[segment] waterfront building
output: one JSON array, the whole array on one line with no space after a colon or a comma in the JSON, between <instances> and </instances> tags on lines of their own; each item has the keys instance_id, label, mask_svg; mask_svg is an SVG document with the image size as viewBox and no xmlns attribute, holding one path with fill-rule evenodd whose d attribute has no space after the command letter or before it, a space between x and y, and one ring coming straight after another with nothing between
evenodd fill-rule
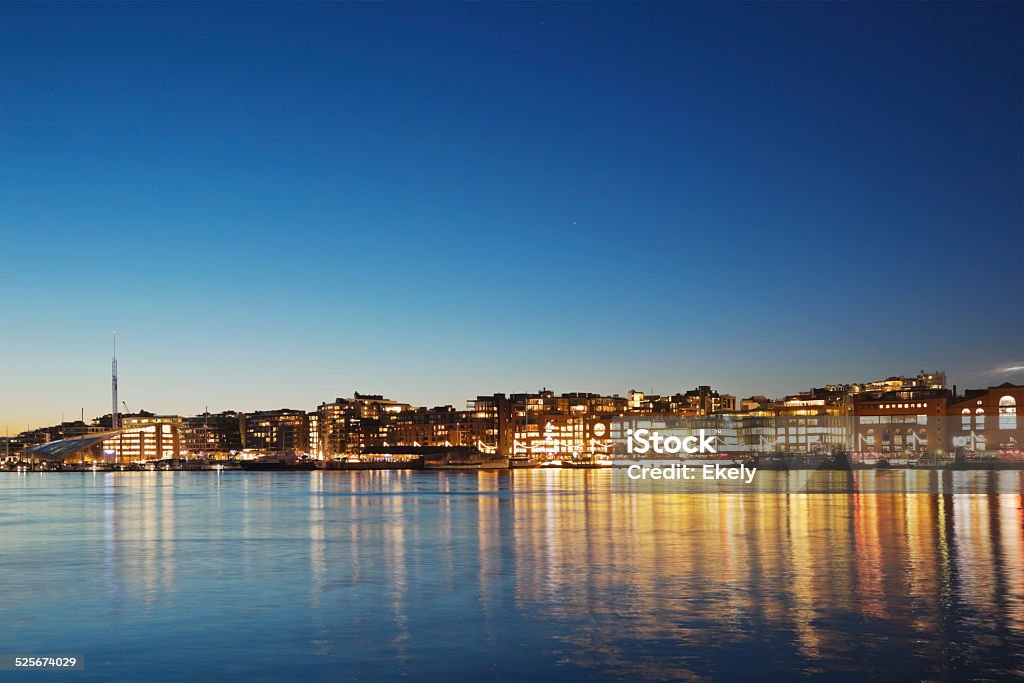
<instances>
[{"instance_id":1,"label":"waterfront building","mask_svg":"<svg viewBox=\"0 0 1024 683\"><path fill-rule=\"evenodd\" d=\"M104 450L107 454L112 455L118 463L148 461L179 457L181 449L180 434L182 418L178 416L163 416L148 414L121 416L121 429L117 434L104 441Z\"/></svg>"},{"instance_id":2,"label":"waterfront building","mask_svg":"<svg viewBox=\"0 0 1024 683\"><path fill-rule=\"evenodd\" d=\"M694 434L700 429L717 434L720 451L729 454L751 453L826 454L849 450L852 418L849 406L843 401L799 395L787 397L780 401L768 401L751 410L726 412L700 418L692 418L683 423Z\"/></svg>"},{"instance_id":3,"label":"waterfront building","mask_svg":"<svg viewBox=\"0 0 1024 683\"><path fill-rule=\"evenodd\" d=\"M949 393L944 389L931 389L926 391L905 392L901 390L879 393L857 395L854 404L854 435L852 451L856 454L868 456L904 454L910 456L927 454L940 455L946 450L948 439L946 428L947 405L950 399Z\"/></svg>"},{"instance_id":4,"label":"waterfront building","mask_svg":"<svg viewBox=\"0 0 1024 683\"><path fill-rule=\"evenodd\" d=\"M959 450L978 456L992 456L1019 453L1024 442L1024 425L1018 418L1018 410L1024 400L1024 387L1008 383L994 387L967 391L960 397L948 390L915 388L910 392L902 390L858 398L855 403L856 421L855 452L891 454L930 454L939 456L955 454Z\"/></svg>"},{"instance_id":5,"label":"waterfront building","mask_svg":"<svg viewBox=\"0 0 1024 683\"><path fill-rule=\"evenodd\" d=\"M306 412L300 410L281 409L246 413L243 420L243 449L267 453L306 454L309 446L309 424Z\"/></svg>"},{"instance_id":6,"label":"waterfront building","mask_svg":"<svg viewBox=\"0 0 1024 683\"><path fill-rule=\"evenodd\" d=\"M180 435L182 420L179 416L155 415L144 411L140 413L122 416L122 429L88 433L54 441L26 449L26 453L30 458L70 462L85 462L90 461L125 464L159 460L179 457L181 449Z\"/></svg>"},{"instance_id":7,"label":"waterfront building","mask_svg":"<svg viewBox=\"0 0 1024 683\"><path fill-rule=\"evenodd\" d=\"M196 416L183 418L181 430L182 449L186 454L208 456L221 456L242 450L242 434L243 416L237 412L228 411L217 414L204 413Z\"/></svg>"},{"instance_id":8,"label":"waterfront building","mask_svg":"<svg viewBox=\"0 0 1024 683\"><path fill-rule=\"evenodd\" d=\"M516 436L515 417L512 401L503 393L496 393L492 395L481 395L470 401L467 408L472 412L474 418L485 422L485 435L482 441L483 449L508 458L512 455Z\"/></svg>"},{"instance_id":9,"label":"waterfront building","mask_svg":"<svg viewBox=\"0 0 1024 683\"><path fill-rule=\"evenodd\" d=\"M368 448L380 448L395 441L391 431L399 414L412 408L410 404L387 399L380 395L369 395L356 392L352 398L337 398L334 402L321 404L317 410L318 441L325 457L362 452Z\"/></svg>"},{"instance_id":10,"label":"waterfront building","mask_svg":"<svg viewBox=\"0 0 1024 683\"><path fill-rule=\"evenodd\" d=\"M558 395L546 388L536 393L498 394L477 397L471 404L471 410L489 422L488 435L494 432L494 447L504 456L525 456L534 459L556 459L611 452L609 423L627 409L628 400L621 397L577 392Z\"/></svg>"},{"instance_id":11,"label":"waterfront building","mask_svg":"<svg viewBox=\"0 0 1024 683\"><path fill-rule=\"evenodd\" d=\"M28 447L22 452L21 457L31 462L66 463L105 462L112 463L116 461L116 442L108 443L120 434L116 432L102 432L85 436L57 440Z\"/></svg>"},{"instance_id":12,"label":"waterfront building","mask_svg":"<svg viewBox=\"0 0 1024 683\"><path fill-rule=\"evenodd\" d=\"M852 407L845 396L812 391L811 396L789 396L774 408L775 426L776 431L774 449L789 452L806 452L827 453L842 450L848 450L850 446ZM748 443L753 444L753 438Z\"/></svg>"},{"instance_id":13,"label":"waterfront building","mask_svg":"<svg viewBox=\"0 0 1024 683\"><path fill-rule=\"evenodd\" d=\"M398 413L392 426L392 444L397 445L418 447L423 446L435 446L440 447L463 446L479 448L483 445L487 450L495 442L494 435L496 431L491 416L477 414L475 410L457 410L449 405L439 407L410 409Z\"/></svg>"},{"instance_id":14,"label":"waterfront building","mask_svg":"<svg viewBox=\"0 0 1024 683\"><path fill-rule=\"evenodd\" d=\"M309 438L309 447L308 452L311 457L318 459L323 459L323 453L320 440L319 419L317 411L307 413Z\"/></svg>"},{"instance_id":15,"label":"waterfront building","mask_svg":"<svg viewBox=\"0 0 1024 683\"><path fill-rule=\"evenodd\" d=\"M1019 412L1024 403L1024 386L1007 383L985 389L969 390L963 396L947 402L946 450L956 452L960 447L970 454L1009 454L1018 455L1024 446L1024 423Z\"/></svg>"},{"instance_id":16,"label":"waterfront building","mask_svg":"<svg viewBox=\"0 0 1024 683\"><path fill-rule=\"evenodd\" d=\"M851 423L849 406L843 401L812 397L808 394L788 397L780 401L765 401L755 409L698 415L691 409L670 413L630 412L611 422L611 435L617 455L625 455L625 444L629 431L643 428L679 437L696 436L702 431L715 437L717 455L732 455L762 453L811 454L824 455L848 449L850 443Z\"/></svg>"},{"instance_id":17,"label":"waterfront building","mask_svg":"<svg viewBox=\"0 0 1024 683\"><path fill-rule=\"evenodd\" d=\"M617 396L608 397L590 393L573 392L557 395L545 389L535 394L512 394L510 398L514 413L515 439L513 445L513 454L525 455L534 459L558 459L611 452L611 445L608 424L611 418L623 413L627 405L627 400Z\"/></svg>"}]
</instances>

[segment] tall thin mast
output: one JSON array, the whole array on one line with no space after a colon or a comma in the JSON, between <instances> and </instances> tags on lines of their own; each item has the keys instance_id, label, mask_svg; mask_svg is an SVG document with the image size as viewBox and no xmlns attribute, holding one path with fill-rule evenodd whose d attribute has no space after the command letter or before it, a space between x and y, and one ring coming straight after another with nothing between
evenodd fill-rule
<instances>
[{"instance_id":1,"label":"tall thin mast","mask_svg":"<svg viewBox=\"0 0 1024 683\"><path fill-rule=\"evenodd\" d=\"M116 346L116 329L113 333L113 346L112 369L112 430L117 430L119 426L118 393L117 367Z\"/></svg>"}]
</instances>

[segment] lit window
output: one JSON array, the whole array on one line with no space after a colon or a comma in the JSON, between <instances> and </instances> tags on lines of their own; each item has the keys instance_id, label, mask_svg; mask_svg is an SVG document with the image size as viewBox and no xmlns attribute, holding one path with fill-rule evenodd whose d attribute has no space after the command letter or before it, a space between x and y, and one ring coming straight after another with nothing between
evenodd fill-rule
<instances>
[{"instance_id":1,"label":"lit window","mask_svg":"<svg viewBox=\"0 0 1024 683\"><path fill-rule=\"evenodd\" d=\"M985 427L985 417L983 408L978 408L976 411L975 425L977 430L983 430Z\"/></svg>"},{"instance_id":2,"label":"lit window","mask_svg":"<svg viewBox=\"0 0 1024 683\"><path fill-rule=\"evenodd\" d=\"M970 430L971 424L970 409L966 408L962 410L962 416L961 429L966 431Z\"/></svg>"},{"instance_id":3,"label":"lit window","mask_svg":"<svg viewBox=\"0 0 1024 683\"><path fill-rule=\"evenodd\" d=\"M1002 396L999 401L999 429L1008 430L1013 430L1017 428L1016 403L1015 399L1011 396Z\"/></svg>"}]
</instances>

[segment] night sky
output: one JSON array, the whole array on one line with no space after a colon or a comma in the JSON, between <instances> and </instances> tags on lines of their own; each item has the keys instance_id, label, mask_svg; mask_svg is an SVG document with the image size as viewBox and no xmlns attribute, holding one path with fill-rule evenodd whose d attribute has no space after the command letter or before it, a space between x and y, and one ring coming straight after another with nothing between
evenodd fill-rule
<instances>
[{"instance_id":1,"label":"night sky","mask_svg":"<svg viewBox=\"0 0 1024 683\"><path fill-rule=\"evenodd\" d=\"M463 402L478 394L539 389L625 393L630 387L669 393L708 383L730 393L779 395L815 386L944 368L960 387L1024 381L1024 373L994 370L1024 364L1024 96L1024 7L1021 3L541 4L24 4L0 2L0 231L3 249L0 432L109 412L110 331L118 329L122 395L130 409L180 414L279 407L306 408L359 390L426 405Z\"/></svg>"}]
</instances>

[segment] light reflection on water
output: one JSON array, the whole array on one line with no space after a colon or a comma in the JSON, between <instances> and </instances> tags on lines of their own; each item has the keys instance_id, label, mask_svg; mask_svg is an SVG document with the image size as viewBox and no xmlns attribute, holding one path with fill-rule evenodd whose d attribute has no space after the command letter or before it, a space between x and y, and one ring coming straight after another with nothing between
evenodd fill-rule
<instances>
[{"instance_id":1,"label":"light reflection on water","mask_svg":"<svg viewBox=\"0 0 1024 683\"><path fill-rule=\"evenodd\" d=\"M75 676L93 679L201 679L237 675L253 681L290 678L454 680L789 679L795 675L860 680L870 671L881 680L1007 678L1024 672L1024 495L1016 494L657 494L616 491L609 471L554 471L503 473L434 473L430 472L14 474L0 476L0 652L85 654L86 671ZM763 472L785 491L797 473ZM999 473L1000 491L1020 473Z\"/></svg>"}]
</instances>

